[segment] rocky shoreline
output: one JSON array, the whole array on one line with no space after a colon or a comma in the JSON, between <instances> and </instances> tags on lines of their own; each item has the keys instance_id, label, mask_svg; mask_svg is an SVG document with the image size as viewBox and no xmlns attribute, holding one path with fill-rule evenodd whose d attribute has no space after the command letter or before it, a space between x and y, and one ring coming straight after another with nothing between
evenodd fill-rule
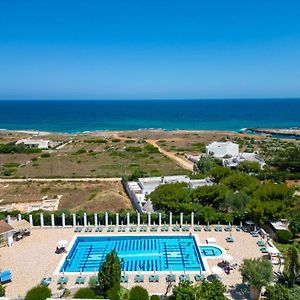
<instances>
[{"instance_id":1,"label":"rocky shoreline","mask_svg":"<svg viewBox=\"0 0 300 300\"><path fill-rule=\"evenodd\" d=\"M247 131L254 133L259 133L280 135L291 136L295 136L300 137L300 128L248 128Z\"/></svg>"}]
</instances>

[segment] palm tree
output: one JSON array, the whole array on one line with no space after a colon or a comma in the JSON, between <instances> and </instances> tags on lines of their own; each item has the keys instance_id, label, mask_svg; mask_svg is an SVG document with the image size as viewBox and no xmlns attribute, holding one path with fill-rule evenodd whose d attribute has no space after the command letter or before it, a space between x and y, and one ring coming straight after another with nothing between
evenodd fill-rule
<instances>
[{"instance_id":1,"label":"palm tree","mask_svg":"<svg viewBox=\"0 0 300 300\"><path fill-rule=\"evenodd\" d=\"M251 299L259 299L260 297L262 287L268 285L272 281L273 277L272 266L270 262L266 260L258 259L245 259L240 269L241 273L243 277L243 281L250 284L250 295Z\"/></svg>"},{"instance_id":2,"label":"palm tree","mask_svg":"<svg viewBox=\"0 0 300 300\"><path fill-rule=\"evenodd\" d=\"M294 287L295 284L298 277L299 277L300 271L300 262L299 251L295 243L288 248L286 252L287 264L287 273L289 274L290 284L291 287Z\"/></svg>"}]
</instances>

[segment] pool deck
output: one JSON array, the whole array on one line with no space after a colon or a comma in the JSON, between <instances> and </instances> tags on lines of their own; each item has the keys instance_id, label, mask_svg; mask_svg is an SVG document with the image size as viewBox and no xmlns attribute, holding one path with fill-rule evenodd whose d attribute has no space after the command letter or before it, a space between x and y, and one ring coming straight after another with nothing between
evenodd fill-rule
<instances>
[{"instance_id":1,"label":"pool deck","mask_svg":"<svg viewBox=\"0 0 300 300\"><path fill-rule=\"evenodd\" d=\"M112 233L107 233L106 230L101 233L88 233L84 232L80 233L74 233L74 228L34 228L31 235L16 243L10 248L6 247L0 248L0 265L2 271L8 269L12 271L12 282L6 285L6 295L10 297L24 296L28 290L39 283L43 277L52 277L52 282L49 286L53 292L57 292L58 285L57 284L58 275L53 275L64 254L55 254L56 245L59 240L66 240L70 243L75 235L82 235L86 236L93 235L136 235L140 236L152 234L159 235L189 235L189 232L160 232L150 233L150 231L144 232L129 233L128 228L125 233L120 233L116 231ZM193 235L197 236L201 244L205 244L208 237L214 237L216 240L216 245L225 249L227 254L233 255L233 263L241 264L244 258L254 258L263 257L256 243L261 237L252 237L249 233L237 232L234 228L231 234L235 241L229 244L225 239L229 236L229 232L214 232L216 231L207 232L203 231L199 232L190 231ZM166 286L165 275L161 274L159 283L148 283L149 271L145 276L145 281L141 285L148 289L150 294L157 293L163 294L166 290ZM223 283L229 287L242 282L241 275L237 268L228 275L224 273L221 276ZM68 289L72 289L78 287L75 283L76 275L64 274L69 277ZM216 259L206 259L210 269L222 261L222 259L218 258ZM135 285L134 280L134 274L129 274L129 282L123 286L129 288ZM190 273L191 280L196 273ZM89 276L87 276L86 286L88 283ZM179 276L177 275L177 281Z\"/></svg>"}]
</instances>

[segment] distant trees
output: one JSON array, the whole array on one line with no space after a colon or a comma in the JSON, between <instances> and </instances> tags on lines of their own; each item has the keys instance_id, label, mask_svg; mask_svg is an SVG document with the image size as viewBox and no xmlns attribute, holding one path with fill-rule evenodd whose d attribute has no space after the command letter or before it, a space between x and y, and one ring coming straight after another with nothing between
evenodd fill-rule
<instances>
[{"instance_id":1,"label":"distant trees","mask_svg":"<svg viewBox=\"0 0 300 300\"><path fill-rule=\"evenodd\" d=\"M239 171L247 173L252 173L256 174L260 172L261 170L261 168L258 162L252 161L244 161L240 163L237 168Z\"/></svg>"},{"instance_id":2,"label":"distant trees","mask_svg":"<svg viewBox=\"0 0 300 300\"><path fill-rule=\"evenodd\" d=\"M251 295L251 299L259 299L262 287L264 286L268 286L271 281L272 281L273 277L272 265L268 260L258 259L245 259L240 269L244 281L250 284Z\"/></svg>"},{"instance_id":3,"label":"distant trees","mask_svg":"<svg viewBox=\"0 0 300 300\"><path fill-rule=\"evenodd\" d=\"M279 152L271 162L272 165L277 167L278 169L279 170L284 171L288 171L292 173L299 173L300 171L300 147L298 146L293 145L287 149L285 149Z\"/></svg>"}]
</instances>

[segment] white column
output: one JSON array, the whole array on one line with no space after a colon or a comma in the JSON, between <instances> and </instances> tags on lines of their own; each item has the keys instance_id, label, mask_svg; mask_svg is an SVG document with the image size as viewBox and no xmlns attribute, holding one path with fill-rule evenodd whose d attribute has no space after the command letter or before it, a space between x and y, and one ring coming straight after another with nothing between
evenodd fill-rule
<instances>
[{"instance_id":1,"label":"white column","mask_svg":"<svg viewBox=\"0 0 300 300\"><path fill-rule=\"evenodd\" d=\"M43 213L40 213L40 226L43 227L44 227L44 218Z\"/></svg>"},{"instance_id":2,"label":"white column","mask_svg":"<svg viewBox=\"0 0 300 300\"><path fill-rule=\"evenodd\" d=\"M83 218L84 219L83 221L85 228L87 225L87 215L88 214L84 213Z\"/></svg>"},{"instance_id":3,"label":"white column","mask_svg":"<svg viewBox=\"0 0 300 300\"><path fill-rule=\"evenodd\" d=\"M140 226L140 213L137 213L137 225Z\"/></svg>"},{"instance_id":4,"label":"white column","mask_svg":"<svg viewBox=\"0 0 300 300\"><path fill-rule=\"evenodd\" d=\"M119 226L119 213L116 213L116 226Z\"/></svg>"},{"instance_id":5,"label":"white column","mask_svg":"<svg viewBox=\"0 0 300 300\"><path fill-rule=\"evenodd\" d=\"M109 213L105 212L105 226L108 226L108 214Z\"/></svg>"},{"instance_id":6,"label":"white column","mask_svg":"<svg viewBox=\"0 0 300 300\"><path fill-rule=\"evenodd\" d=\"M33 227L33 218L31 214L29 216L29 222Z\"/></svg>"},{"instance_id":7,"label":"white column","mask_svg":"<svg viewBox=\"0 0 300 300\"><path fill-rule=\"evenodd\" d=\"M148 212L148 226L151 226L151 214L152 213Z\"/></svg>"},{"instance_id":8,"label":"white column","mask_svg":"<svg viewBox=\"0 0 300 300\"><path fill-rule=\"evenodd\" d=\"M194 226L194 212L192 212L191 215L191 226Z\"/></svg>"},{"instance_id":9,"label":"white column","mask_svg":"<svg viewBox=\"0 0 300 300\"><path fill-rule=\"evenodd\" d=\"M161 226L162 218L161 214L160 212L158 216L159 218L158 223L159 221L159 226Z\"/></svg>"},{"instance_id":10,"label":"white column","mask_svg":"<svg viewBox=\"0 0 300 300\"><path fill-rule=\"evenodd\" d=\"M97 226L98 222L98 216L95 212L94 217L94 225Z\"/></svg>"},{"instance_id":11,"label":"white column","mask_svg":"<svg viewBox=\"0 0 300 300\"><path fill-rule=\"evenodd\" d=\"M65 227L65 215L66 214L62 213L62 227Z\"/></svg>"},{"instance_id":12,"label":"white column","mask_svg":"<svg viewBox=\"0 0 300 300\"><path fill-rule=\"evenodd\" d=\"M51 214L51 226L54 227L55 227L55 221L54 214Z\"/></svg>"},{"instance_id":13,"label":"white column","mask_svg":"<svg viewBox=\"0 0 300 300\"><path fill-rule=\"evenodd\" d=\"M76 215L77 214L73 213L73 227L76 227Z\"/></svg>"},{"instance_id":14,"label":"white column","mask_svg":"<svg viewBox=\"0 0 300 300\"><path fill-rule=\"evenodd\" d=\"M130 226L130 214L131 213L127 212L127 226Z\"/></svg>"},{"instance_id":15,"label":"white column","mask_svg":"<svg viewBox=\"0 0 300 300\"><path fill-rule=\"evenodd\" d=\"M18 220L19 222L22 218L21 214L18 214Z\"/></svg>"},{"instance_id":16,"label":"white column","mask_svg":"<svg viewBox=\"0 0 300 300\"><path fill-rule=\"evenodd\" d=\"M180 224L182 227L183 223L183 214L181 211L180 216Z\"/></svg>"},{"instance_id":17,"label":"white column","mask_svg":"<svg viewBox=\"0 0 300 300\"><path fill-rule=\"evenodd\" d=\"M11 220L11 216L9 215L7 215L7 223L10 224Z\"/></svg>"},{"instance_id":18,"label":"white column","mask_svg":"<svg viewBox=\"0 0 300 300\"><path fill-rule=\"evenodd\" d=\"M172 225L172 212L170 212L169 215L169 223L171 227Z\"/></svg>"}]
</instances>

